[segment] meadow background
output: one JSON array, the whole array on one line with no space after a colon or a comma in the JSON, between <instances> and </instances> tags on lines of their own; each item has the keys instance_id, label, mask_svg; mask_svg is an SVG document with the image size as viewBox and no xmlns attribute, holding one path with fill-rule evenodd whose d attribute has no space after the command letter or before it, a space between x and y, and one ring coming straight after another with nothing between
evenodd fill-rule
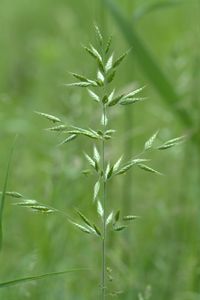
<instances>
[{"instance_id":1,"label":"meadow background","mask_svg":"<svg viewBox=\"0 0 200 300\"><path fill-rule=\"evenodd\" d=\"M152 300L200 300L200 137L199 133L200 117L199 87L200 73L200 24L200 4L198 0L175 1L137 0L110 1L86 0L33 0L0 0L0 125L0 185L3 185L9 150L15 135L19 135L16 147L9 180L9 190L16 190L31 199L36 199L72 214L76 206L92 217L95 211L92 200L93 177L83 175L82 170L88 167L83 155L84 150L91 152L92 142L81 138L61 147L55 147L61 140L60 136L43 130L49 123L36 115L33 111L40 111L63 117L67 123L83 127L94 126L99 117L95 104L89 99L87 93L81 89L67 88L62 84L72 82L69 71L92 75L95 66L80 45L95 41L93 22L97 21L105 36L113 35L113 45L117 56L132 46L132 51L120 68L114 83L120 91L132 86L147 85L145 93L149 101L130 107L115 108L111 114L111 127L116 128L117 132L108 149L108 154L114 162L123 152L128 159L141 150L146 140L159 128L159 142L188 133L189 138L186 143L163 152L154 152L152 166L166 175L161 177L145 173L141 170L133 170L111 182L109 194L110 207L141 216L140 220L132 224L128 231L112 234L109 241L108 262L113 271L111 290L123 291L116 299L132 300L149 285L152 290ZM39 215L11 205L12 200L7 199L4 214L4 241L0 259L0 282L26 276L77 267L90 267L90 271L71 274L28 284L0 290L0 300L27 299L49 300L58 299L97 299L99 278L100 254L100 245L97 240L81 233L60 217Z\"/></svg>"}]
</instances>

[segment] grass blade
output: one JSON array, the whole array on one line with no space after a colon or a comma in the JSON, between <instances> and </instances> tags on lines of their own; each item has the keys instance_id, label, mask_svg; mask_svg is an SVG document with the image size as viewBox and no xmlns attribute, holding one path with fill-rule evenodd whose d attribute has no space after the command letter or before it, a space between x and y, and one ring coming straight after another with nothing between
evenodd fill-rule
<instances>
[{"instance_id":1,"label":"grass blade","mask_svg":"<svg viewBox=\"0 0 200 300\"><path fill-rule=\"evenodd\" d=\"M125 38L130 45L134 47L134 56L137 60L146 76L162 97L165 102L181 120L183 124L187 124L188 126L192 126L192 120L188 112L183 109L176 103L181 100L179 96L166 75L160 67L147 47L140 37L134 29L131 22L127 21L121 10L118 6L117 3L112 0L103 0L103 3L107 6L120 28Z\"/></svg>"},{"instance_id":2,"label":"grass blade","mask_svg":"<svg viewBox=\"0 0 200 300\"><path fill-rule=\"evenodd\" d=\"M28 282L39 280L45 279L53 277L60 275L64 275L65 274L80 271L84 271L88 269L83 269L79 268L81 269L73 269L57 272L48 273L40 275L33 276L27 277L22 278L13 280L0 283L0 288L3 288L10 287Z\"/></svg>"},{"instance_id":3,"label":"grass blade","mask_svg":"<svg viewBox=\"0 0 200 300\"><path fill-rule=\"evenodd\" d=\"M16 137L11 148L9 156L8 161L4 183L2 193L0 199L0 251L2 248L3 232L2 223L3 217L3 213L5 201L7 187L9 174L10 167L14 149L15 145L16 139Z\"/></svg>"},{"instance_id":4,"label":"grass blade","mask_svg":"<svg viewBox=\"0 0 200 300\"><path fill-rule=\"evenodd\" d=\"M58 123L62 121L57 117L56 117L53 115L51 115L49 114L36 111L35 112L35 113L41 116L42 116L48 120L54 122L52 123L57 123L58 121Z\"/></svg>"},{"instance_id":5,"label":"grass blade","mask_svg":"<svg viewBox=\"0 0 200 300\"><path fill-rule=\"evenodd\" d=\"M162 9L171 8L183 3L183 1L169 0L167 0L167 1L151 3L144 3L144 5L138 7L138 9L136 9L133 15L133 20L134 22L138 21L143 17L149 13L153 12L154 11L160 10Z\"/></svg>"}]
</instances>

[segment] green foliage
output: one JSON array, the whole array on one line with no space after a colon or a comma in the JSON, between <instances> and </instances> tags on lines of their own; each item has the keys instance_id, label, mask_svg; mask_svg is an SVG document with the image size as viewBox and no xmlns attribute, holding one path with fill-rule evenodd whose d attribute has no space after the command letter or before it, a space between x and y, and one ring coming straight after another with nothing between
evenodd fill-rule
<instances>
[{"instance_id":1,"label":"green foliage","mask_svg":"<svg viewBox=\"0 0 200 300\"><path fill-rule=\"evenodd\" d=\"M163 175L163 174L157 171L150 167L143 164L141 164L139 163L138 165L141 169L151 173L154 173L159 175Z\"/></svg>"},{"instance_id":2,"label":"green foliage","mask_svg":"<svg viewBox=\"0 0 200 300\"><path fill-rule=\"evenodd\" d=\"M144 148L145 151L151 149L156 138L158 134L158 131L152 135L145 143Z\"/></svg>"},{"instance_id":3,"label":"green foliage","mask_svg":"<svg viewBox=\"0 0 200 300\"><path fill-rule=\"evenodd\" d=\"M145 3L142 5L138 7L139 8L135 10L133 14L133 21L136 22L137 22L142 18L149 14L149 13L158 11L163 9L176 7L179 4L183 4L184 2L184 0L179 1L175 0L167 0L160 2L156 1L153 3Z\"/></svg>"},{"instance_id":4,"label":"green foliage","mask_svg":"<svg viewBox=\"0 0 200 300\"><path fill-rule=\"evenodd\" d=\"M4 193L6 194L4 195L14 198L23 198L23 195L17 192L13 191L8 191ZM0 192L0 195L4 194L2 193L4 192Z\"/></svg>"},{"instance_id":5,"label":"green foliage","mask_svg":"<svg viewBox=\"0 0 200 300\"><path fill-rule=\"evenodd\" d=\"M11 148L10 155L9 155L7 167L4 181L3 190L0 195L0 251L2 247L3 237L3 214L5 202L6 195L8 195L14 197L20 198L22 196L18 193L14 192L7 192L8 179L9 175L10 168L11 162L12 157L15 145L15 140Z\"/></svg>"},{"instance_id":6,"label":"green foliage","mask_svg":"<svg viewBox=\"0 0 200 300\"><path fill-rule=\"evenodd\" d=\"M100 188L100 181L99 180L95 183L94 188L93 200L95 201L98 195Z\"/></svg>"},{"instance_id":7,"label":"green foliage","mask_svg":"<svg viewBox=\"0 0 200 300\"><path fill-rule=\"evenodd\" d=\"M103 219L104 215L104 208L103 208L101 203L99 200L97 203L97 211L100 217Z\"/></svg>"},{"instance_id":8,"label":"green foliage","mask_svg":"<svg viewBox=\"0 0 200 300\"><path fill-rule=\"evenodd\" d=\"M183 124L192 125L192 121L188 111L177 105L175 105L180 99L180 97L169 79L150 51L147 45L143 41L132 24L126 19L123 13L120 9L116 1L110 0L103 0L103 2L110 11L128 43L129 43L131 47L134 45L134 56L139 64L145 75L160 94L165 102L173 111L179 117Z\"/></svg>"},{"instance_id":9,"label":"green foliage","mask_svg":"<svg viewBox=\"0 0 200 300\"><path fill-rule=\"evenodd\" d=\"M99 215L101 221L100 228L86 217L78 208L76 212L83 224L74 220L63 212L48 205L42 204L35 200L25 199L22 195L17 192L8 192L6 191L9 166L8 168L2 196L1 207L1 216L3 209L3 202L6 194L11 197L17 198L20 200L14 204L28 209L34 212L45 214L51 214L56 213L61 214L66 217L69 222L75 227L84 233L101 238L102 246L102 268L101 272L102 276L101 289L102 300L106 300L107 281L106 277L107 245L108 228L111 226L113 231L120 232L127 228L130 222L138 218L136 215L127 215L120 218L120 211L108 213L108 203L107 192L109 180L115 175L121 175L125 173L135 165L148 172L162 175L161 173L142 163L149 161L149 159L140 157L148 150L151 149L158 133L158 131L146 141L143 151L135 157L121 166L122 156L113 164L106 160L105 153L106 141L111 139L115 130L107 128L108 120L107 108L118 104L123 105L133 104L145 100L145 97L137 97L137 94L143 91L145 87L141 87L127 93L114 97L116 89L111 89L110 84L113 80L117 69L130 51L125 52L114 61L114 54L109 55L110 45L110 39L105 49L104 46L104 40L98 27L95 26L97 37L99 43L100 49L97 49L92 45L83 48L96 60L97 66L97 78L90 80L86 76L75 73L71 73L74 78L80 81L65 85L71 87L79 87L86 88L90 97L98 103L102 117L101 116L100 128L96 130L90 128L86 129L77 126L67 125L61 121L61 119L51 114L36 112L39 115L54 123L63 123L46 129L46 130L68 135L59 145L65 144L80 136L96 140L98 144L93 146L93 157L85 153L86 160L96 173L97 177L93 191L93 202L97 202L97 215ZM169 148L183 141L185 137L180 137L169 140L156 149L162 150ZM99 88L94 92L88 88L90 86ZM43 275L36 278L42 278L47 275ZM97 149L101 146L101 152ZM30 279L23 279L22 282Z\"/></svg>"},{"instance_id":10,"label":"green foliage","mask_svg":"<svg viewBox=\"0 0 200 300\"><path fill-rule=\"evenodd\" d=\"M117 69L129 52L124 52L118 59L114 60L114 54L108 55L108 48L110 48L110 43L104 48L104 41L98 27L96 27L97 39L99 40L100 50L98 50L90 44L90 47L84 47L87 52L97 61L97 80L96 78L92 80L84 76L75 74L73 72L73 76L81 81L79 84L75 83L70 84L71 87L75 86L88 87L88 84L92 84L95 82L100 88L94 92L92 90L88 89L89 96L99 104L101 113L101 128L96 131L92 129L88 130L76 127L72 130L66 132L72 134L82 134L88 137L96 138L101 144L101 152L100 154L95 144L93 151L93 157L92 157L85 153L85 156L90 166L97 172L98 178L94 185L93 196L93 201L97 201L97 212L101 219L101 230L97 229L96 224L94 227L91 221L82 213L78 211L78 215L84 223L84 225L74 222L70 222L77 228L87 234L95 234L102 238L102 276L101 289L102 299L105 300L106 296L107 283L106 276L106 261L108 225L112 224L112 230L116 232L122 231L128 227L128 223L138 218L138 216L132 215L123 216L120 221L120 211L114 214L112 210L108 215L107 210L108 201L107 194L108 182L112 177L114 175L121 175L125 173L134 166L136 166L148 172L161 175L161 173L142 163L150 160L148 159L140 157L143 153L152 148L154 142L157 136L158 132L157 132L145 143L143 152L138 155L121 166L122 156L112 165L110 162L105 160L105 143L107 139L112 139L112 133L115 131L111 129L107 129L108 119L107 108L118 104L123 105L133 104L145 100L147 97L138 97L137 94L143 91L145 87L138 88L128 93L124 93L118 96L114 97L116 89L111 89L110 84L113 80ZM167 145L177 142L172 140ZM97 199L101 196L101 200ZM122 223L126 221L126 225Z\"/></svg>"},{"instance_id":11,"label":"green foliage","mask_svg":"<svg viewBox=\"0 0 200 300\"><path fill-rule=\"evenodd\" d=\"M87 227L75 222L71 222L73 225L83 232L88 234L93 233L93 231L91 227L89 226L87 226Z\"/></svg>"},{"instance_id":12,"label":"green foliage","mask_svg":"<svg viewBox=\"0 0 200 300\"><path fill-rule=\"evenodd\" d=\"M70 135L59 144L60 145L66 144L67 143L73 140L77 137L77 134L72 134Z\"/></svg>"},{"instance_id":13,"label":"green foliage","mask_svg":"<svg viewBox=\"0 0 200 300\"><path fill-rule=\"evenodd\" d=\"M160 150L165 150L175 146L179 144L184 142L186 140L186 136L182 136L180 137L174 138L167 141L156 149Z\"/></svg>"},{"instance_id":14,"label":"green foliage","mask_svg":"<svg viewBox=\"0 0 200 300\"><path fill-rule=\"evenodd\" d=\"M57 276L64 275L70 273L84 271L87 269L70 269L68 270L57 272L48 273L40 275L33 276L21 278L13 280L0 283L0 289L3 288L12 287L16 285L19 285L24 284L28 282L32 282L40 280L48 279L49 278L53 278Z\"/></svg>"},{"instance_id":15,"label":"green foliage","mask_svg":"<svg viewBox=\"0 0 200 300\"><path fill-rule=\"evenodd\" d=\"M97 102L100 102L100 100L99 96L92 91L93 90L88 89L88 92L89 94L92 98L94 100Z\"/></svg>"},{"instance_id":16,"label":"green foliage","mask_svg":"<svg viewBox=\"0 0 200 300\"><path fill-rule=\"evenodd\" d=\"M124 216L123 219L125 221L130 221L134 220L138 218L138 216L128 215L129 216Z\"/></svg>"},{"instance_id":17,"label":"green foliage","mask_svg":"<svg viewBox=\"0 0 200 300\"><path fill-rule=\"evenodd\" d=\"M56 209L50 207L43 204L38 203L36 200L28 199L24 199L24 200L20 202L14 203L15 205L27 208L32 211L35 212L45 214L49 214L58 212L56 210Z\"/></svg>"},{"instance_id":18,"label":"green foliage","mask_svg":"<svg viewBox=\"0 0 200 300\"><path fill-rule=\"evenodd\" d=\"M84 179L77 175L81 166L81 158L77 154L83 146L95 161L91 148L89 151L86 138L73 139L82 135L72 135L72 144L64 144L64 149L52 148L51 143L71 138L65 131L54 131L55 137L51 141L46 133L39 133L40 122L46 121L36 117L31 121L33 109L50 112L62 119L67 113L67 124L79 123L80 127L92 126L98 117L98 104L94 109L94 115L91 111L93 107L82 89L71 88L66 90L60 86L66 71L75 68L76 72L82 74L81 69L88 72L88 78L92 77L93 67L77 49L80 40L87 39L89 31L85 19L93 18L94 8L99 18L97 3L87 5L86 2L58 1L57 5L36 2L22 7L20 1L13 2L11 10L9 0L1 2L2 21L1 32L2 55L1 66L1 109L0 118L2 126L1 137L1 163L8 159L3 149L8 148L9 136L14 131L22 132L23 137L19 149L20 157L15 164L9 190L20 190L25 194L33 193L35 198L42 198L53 205L67 209L74 206L82 208L91 221L95 217L93 208L96 203L90 206L87 200L93 197L89 188L97 181L91 175ZM118 288L123 290L122 299L137 299L137 294L149 282L153 285L153 299L169 299L184 298L185 289L198 291L198 279L195 261L197 262L195 233L198 227L198 199L194 181L198 163L197 152L191 152L187 144L185 158L180 148L171 149L168 159L160 160L159 156L168 154L150 151L144 154L146 158L159 155L154 167L171 175L159 185L155 176L141 180L143 173L133 166L134 178L130 169L127 175L114 179L113 172L109 186L109 207L121 208L121 223L124 215L134 212L143 216L142 222L133 224L135 230L127 230L122 239L117 235L108 243L112 249L108 252L109 264L113 265L114 272L113 285L118 285L117 272L122 279ZM170 11L161 11L147 16L138 27L133 27L140 39L145 39L145 46L150 46L157 65L168 73L174 89L181 94L179 103L170 104L167 110L163 109L158 93L152 93L152 80L148 86L148 95L151 99L143 103L141 107L126 107L120 111L120 105L116 105L115 111L109 110L107 116L112 127L112 117L116 116L115 125L120 128L112 142L112 149L105 152L112 167L122 151L124 154L120 166L126 163L135 151L129 146L129 155L125 149L132 139L135 150L158 128L164 127L165 139L162 139L162 130L150 149L158 148L170 136L166 132L167 127L173 129L173 134L186 129L181 127L178 117L176 119L169 113L186 107L192 119L192 105L196 113L198 121L198 111L194 103L198 96L195 92L195 83L198 79L194 69L194 79L190 78L193 63L198 70L198 63L192 60L191 51L198 49L197 44L191 41L196 32L192 29L194 18L188 18L192 3ZM62 264L71 265L80 263L79 257L84 259L84 264L99 265L96 258L97 252L93 250L93 244L88 243L69 225L60 226L60 218L53 217L43 218L37 214L25 214L25 210L13 206L4 212L7 233L2 260L1 277L7 279L11 272L16 277L31 272L28 268L34 264L29 256L37 248L37 258L40 262L41 270L51 269ZM132 82L136 75L141 82L148 82L142 77L148 73L144 68L140 70L141 62L132 42L133 50L125 61L125 67L121 66L115 82L107 93L108 98L115 84L117 88L112 99L125 92L127 87L120 89L122 84L130 82L135 87L139 86L137 82ZM75 280L76 274L63 285L60 297L78 298L83 297L90 299L96 298L94 291L96 270L87 275L88 280ZM30 290L30 299L39 299L45 296L52 300L63 281L60 277L60 282L52 284L51 288L38 284L36 289L31 286L18 287L13 291L1 291L0 298L11 299L23 299ZM114 42L116 46L113 63L124 46L123 37L114 25L110 15L106 13L107 30L113 30L117 38ZM142 1L132 2L125 2L118 3L127 9L127 21L135 6L142 7ZM104 42L104 50L109 45L105 64L112 55L111 39ZM91 138L92 146L94 142L101 153L100 140ZM129 246L134 248L134 254L129 262ZM19 261L20 271L13 268L14 260ZM100 86L88 87L98 95ZM165 286L170 275L172 283L170 290ZM124 128L132 119L134 123L122 134ZM180 73L176 74L176 67L183 65ZM102 94L98 102L90 96L96 105L102 101ZM132 53L139 64L139 69L132 58ZM123 253L119 249L121 245L126 252L122 260ZM165 100L170 102L171 98L166 92ZM110 79L117 73L110 70ZM106 29L105 22L101 17L102 27ZM99 70L103 73L102 67L98 65L98 61L95 57ZM192 89L188 89L189 80L193 85ZM178 249L186 249L187 256L182 252ZM159 85L154 85L156 92L160 89ZM74 32L72 38L66 31ZM22 149L27 144L30 151ZM101 173L101 161L97 172ZM129 190L129 196L125 195L125 189ZM117 296L113 287L112 296ZM97 223L100 232L101 221ZM187 227L194 234L188 234ZM189 235L189 242L183 239ZM123 194L122 204L118 203ZM101 56L98 46L94 45ZM182 92L187 89L187 96ZM160 242L155 247L155 240ZM144 240L141 246L140 237ZM100 191L98 198L102 200ZM152 69L152 79L155 74ZM91 167L96 175L96 169ZM179 258L174 262L173 257ZM24 27L25 22L30 25ZM134 115L130 114L133 108ZM146 127L147 134L143 133ZM185 179L180 178L181 173ZM173 202L168 200L173 197ZM128 246L126 240L128 234Z\"/></svg>"},{"instance_id":19,"label":"green foliage","mask_svg":"<svg viewBox=\"0 0 200 300\"><path fill-rule=\"evenodd\" d=\"M116 226L112 229L117 232L118 232L123 230L127 228L127 226L125 225L118 225L120 226Z\"/></svg>"},{"instance_id":20,"label":"green foliage","mask_svg":"<svg viewBox=\"0 0 200 300\"><path fill-rule=\"evenodd\" d=\"M86 216L82 215L84 214L82 213L78 210L77 209L77 213L80 217L85 223L87 225L91 227L92 227L91 223Z\"/></svg>"},{"instance_id":21,"label":"green foliage","mask_svg":"<svg viewBox=\"0 0 200 300\"><path fill-rule=\"evenodd\" d=\"M116 175L120 175L126 173L129 169L135 165L137 165L141 163L141 162L145 162L150 160L148 159L134 159L130 161L122 166L115 174Z\"/></svg>"},{"instance_id":22,"label":"green foliage","mask_svg":"<svg viewBox=\"0 0 200 300\"><path fill-rule=\"evenodd\" d=\"M58 118L52 115L40 112L38 112L36 111L35 113L41 116L42 116L47 119L53 122L54 123L60 122L62 121Z\"/></svg>"}]
</instances>

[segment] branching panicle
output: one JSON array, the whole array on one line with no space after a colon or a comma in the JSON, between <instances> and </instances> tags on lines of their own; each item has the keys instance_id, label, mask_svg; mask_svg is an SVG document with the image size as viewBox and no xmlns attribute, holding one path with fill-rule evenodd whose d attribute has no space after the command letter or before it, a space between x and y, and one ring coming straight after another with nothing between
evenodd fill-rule
<instances>
[{"instance_id":1,"label":"branching panicle","mask_svg":"<svg viewBox=\"0 0 200 300\"><path fill-rule=\"evenodd\" d=\"M2 200L7 196L17 199L16 205L23 207L35 212L46 214L60 213L74 226L82 232L100 239L102 244L102 260L101 283L101 299L104 300L109 293L107 285L107 239L109 231L120 232L127 228L129 224L139 218L137 215L130 215L122 216L119 210L115 212L113 210L108 213L108 203L110 200L107 196L108 184L115 176L125 174L129 169L137 167L152 174L163 175L159 172L145 164L150 160L147 158L143 158L142 155L148 153L152 150L159 132L157 131L145 142L142 152L128 161L122 162L122 156L114 162L107 161L105 155L105 149L107 145L107 141L112 139L115 130L108 128L109 120L109 110L116 106L121 107L124 105L129 105L139 103L147 98L137 96L143 91L145 87L141 87L128 93L120 94L109 85L114 79L117 69L126 57L129 51L126 52L117 58L111 50L111 37L106 44L99 29L95 24L95 27L99 48L95 48L92 44L84 48L96 63L97 68L95 77L91 80L86 76L75 73L71 73L77 82L66 84L69 87L79 87L86 88L90 97L99 107L99 115L101 115L99 122L99 129L83 128L76 126L69 126L59 118L53 115L36 111L36 113L55 125L46 129L49 131L57 133L63 136L62 140L59 145L64 145L80 137L87 138L93 141L93 155L84 153L87 162L93 171L95 176L93 192L91 193L91 197L96 208L98 222L94 223L77 208L76 213L81 222L74 220L63 212L34 200L27 199L21 194L17 192L9 192L5 190L1 193ZM173 147L185 140L185 136L181 136L167 141L162 144L155 147L154 149L163 150Z\"/></svg>"}]
</instances>

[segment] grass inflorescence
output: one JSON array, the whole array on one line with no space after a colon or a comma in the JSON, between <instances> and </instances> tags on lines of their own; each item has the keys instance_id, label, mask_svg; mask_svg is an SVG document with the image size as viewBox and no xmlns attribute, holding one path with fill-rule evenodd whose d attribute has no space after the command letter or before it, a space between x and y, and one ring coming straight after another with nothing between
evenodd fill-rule
<instances>
[{"instance_id":1,"label":"grass inflorescence","mask_svg":"<svg viewBox=\"0 0 200 300\"><path fill-rule=\"evenodd\" d=\"M110 267L107 263L108 241L110 232L121 232L128 228L129 224L140 217L134 214L122 215L121 210L108 209L108 202L111 208L112 202L108 195L109 181L128 172L131 168L139 168L144 171L158 175L163 175L160 171L155 170L150 164L150 160L148 154L152 149L160 151L173 147L185 140L185 136L177 137L164 142L160 145L156 144L156 139L159 133L157 130L144 144L142 151L137 155L126 161L123 155L119 155L119 158L112 164L112 157L108 160L105 154L106 148L112 139L116 129L110 128L110 111L114 107L122 108L124 106L138 104L146 100L146 97L140 95L146 87L142 86L129 92L121 94L117 92L117 87L113 88L113 82L117 71L129 52L128 50L116 59L111 47L111 37L106 42L98 27L95 26L98 44L96 48L91 44L83 48L93 60L97 68L95 77L91 78L75 73L70 73L77 81L65 85L71 88L87 88L88 96L98 107L101 117L99 118L98 129L87 128L87 125L83 128L66 124L62 119L52 114L35 111L37 114L53 124L46 129L50 132L59 133L62 138L59 144L61 146L73 141L81 136L92 142L92 149L91 154L84 152L85 158L94 174L95 180L93 191L93 199L91 199L91 205L96 205L95 223L83 212L76 208L76 214L77 218L74 219L64 212L33 199L29 199L25 197L20 193L15 191L7 191L7 173L3 191L1 194L0 217L0 221L2 221L2 214L6 195L7 196L15 199L14 204L21 207L26 208L34 212L45 214L57 214L61 215L76 228L87 235L95 236L101 243L101 278L100 282L101 296L101 300L106 300L108 295L115 295L118 291L110 291L108 287L108 281L111 277ZM14 284L37 279L37 276L19 279L13 281ZM1 287L12 285L12 280L11 282L0 284ZM45 277L51 276L51 274L39 275L38 279ZM66 273L67 271L52 274L52 276ZM141 294L139 299L143 299Z\"/></svg>"}]
</instances>

